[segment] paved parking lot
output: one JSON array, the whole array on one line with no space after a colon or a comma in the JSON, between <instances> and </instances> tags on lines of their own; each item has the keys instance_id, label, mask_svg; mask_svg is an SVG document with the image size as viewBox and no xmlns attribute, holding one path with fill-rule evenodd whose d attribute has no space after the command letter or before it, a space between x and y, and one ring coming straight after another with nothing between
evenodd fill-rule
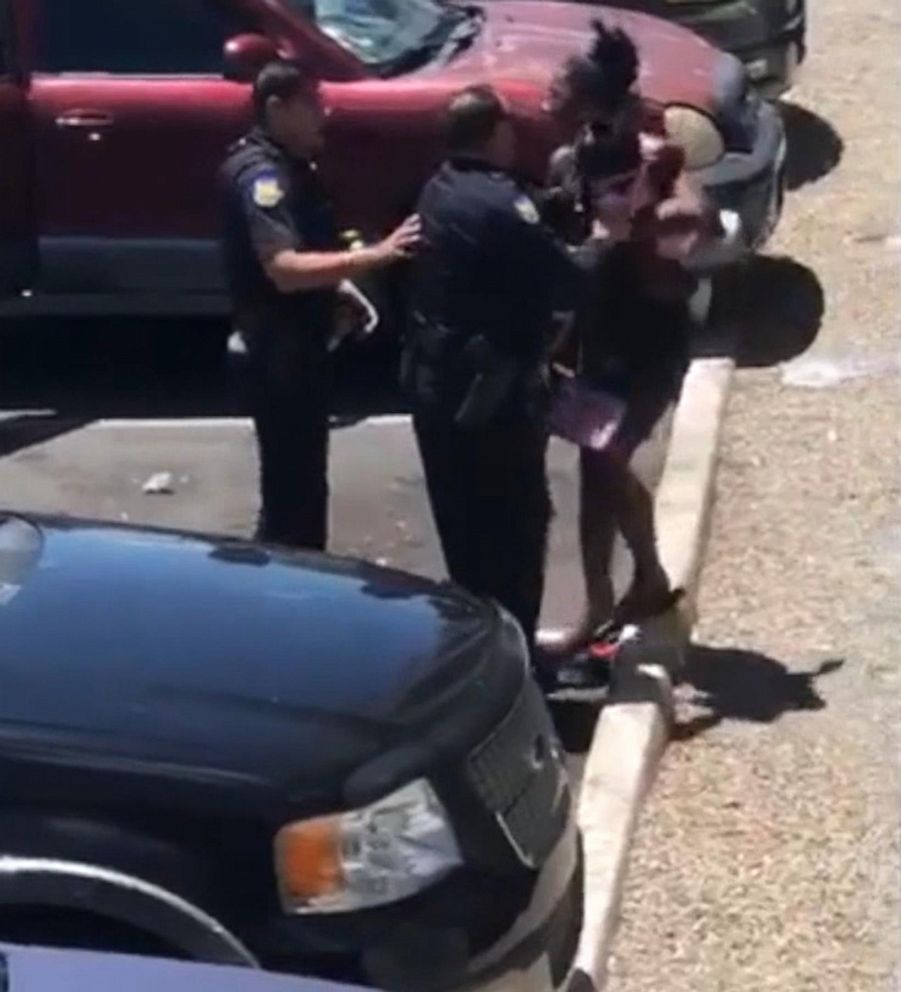
<instances>
[{"instance_id":1,"label":"paved parking lot","mask_svg":"<svg viewBox=\"0 0 901 992\"><path fill-rule=\"evenodd\" d=\"M0 460L0 491L8 507L243 536L252 532L257 506L255 445L250 422L235 418L154 420L95 420ZM422 574L442 577L443 566L427 502L422 475L407 417L390 415L334 430L332 442L332 549L337 553L366 558ZM578 606L579 579L576 562L574 453L561 444L553 447L551 463L558 517L551 558L546 622L565 624ZM151 476L164 472L172 476L171 494L144 494L142 487Z\"/></svg>"},{"instance_id":2,"label":"paved parking lot","mask_svg":"<svg viewBox=\"0 0 901 992\"><path fill-rule=\"evenodd\" d=\"M26 322L6 348L0 382L0 504L6 507L235 535L251 534L257 509L256 460L252 428L231 406L227 386L217 367L193 356L194 369L174 368L163 343L146 352L128 347L128 325L106 328L100 323L61 324L59 339L54 336L55 324L42 323L32 338ZM443 565L428 506L420 467L407 416L395 412L399 403L390 390L373 389L372 379L391 376L384 365L368 370L348 367L332 437L332 551L358 556L430 576L444 577ZM569 445L553 443L549 458L556 514L551 541L544 624L558 627L576 619L581 595L577 535L577 455ZM660 471L665 446L657 439L641 453L642 468L651 478ZM143 484L158 472L171 475L171 494L145 494ZM626 556L615 556L619 582L629 581ZM140 323L144 345L154 326ZM172 328L161 324L161 334L172 340Z\"/></svg>"}]
</instances>

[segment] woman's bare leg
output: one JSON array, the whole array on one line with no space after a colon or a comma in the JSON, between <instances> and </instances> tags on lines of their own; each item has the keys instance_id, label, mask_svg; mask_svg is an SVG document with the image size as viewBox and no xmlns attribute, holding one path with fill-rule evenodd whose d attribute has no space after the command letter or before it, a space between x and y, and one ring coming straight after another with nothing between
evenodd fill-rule
<instances>
[{"instance_id":1,"label":"woman's bare leg","mask_svg":"<svg viewBox=\"0 0 901 992\"><path fill-rule=\"evenodd\" d=\"M547 647L555 654L566 655L578 652L590 644L599 628L611 620L617 623L635 621L666 611L675 601L667 575L658 555L653 496L622 456L583 450L580 467L580 534L581 558L586 594L586 602L581 620L562 640ZM634 573L632 584L620 603L616 603L610 567L616 530L621 532L633 559Z\"/></svg>"},{"instance_id":2,"label":"woman's bare leg","mask_svg":"<svg viewBox=\"0 0 901 992\"><path fill-rule=\"evenodd\" d=\"M670 583L658 553L653 495L626 462L610 473L616 480L614 487L617 497L616 521L633 558L634 575L632 584L616 611L618 618L632 620L655 614L668 606L671 598Z\"/></svg>"},{"instance_id":3,"label":"woman's bare leg","mask_svg":"<svg viewBox=\"0 0 901 992\"><path fill-rule=\"evenodd\" d=\"M583 449L580 465L580 515L579 519L581 560L586 594L586 601L583 619L579 627L590 638L600 626L611 619L615 605L615 596L610 568L617 526L617 499L611 484L608 459L600 453Z\"/></svg>"},{"instance_id":4,"label":"woman's bare leg","mask_svg":"<svg viewBox=\"0 0 901 992\"><path fill-rule=\"evenodd\" d=\"M609 569L616 530L616 508L610 492L607 460L599 453L583 449L580 458L580 494L579 517L580 554L585 590L585 603L581 617L575 626L560 640L544 646L545 650L556 655L567 656L578 652L590 644L598 628L611 619L615 605L614 591Z\"/></svg>"}]
</instances>

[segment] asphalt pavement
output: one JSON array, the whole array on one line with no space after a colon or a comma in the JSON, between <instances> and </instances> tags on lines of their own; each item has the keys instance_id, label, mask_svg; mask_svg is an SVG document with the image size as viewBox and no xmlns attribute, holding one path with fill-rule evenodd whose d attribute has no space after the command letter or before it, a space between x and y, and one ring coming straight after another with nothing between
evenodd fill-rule
<instances>
[{"instance_id":1,"label":"asphalt pavement","mask_svg":"<svg viewBox=\"0 0 901 992\"><path fill-rule=\"evenodd\" d=\"M9 325L0 341L0 505L10 508L242 536L251 535L257 510L256 459L252 427L235 405L226 371L215 354L224 329L214 321L78 321L20 322ZM340 364L331 457L331 550L438 578L445 574L409 422L395 387L390 354L372 351L346 354ZM557 441L551 445L549 464L556 511L550 549L544 625L561 626L576 620L581 600L577 529L577 453L571 446ZM641 466L650 479L660 474L665 446L660 437L641 451ZM171 493L145 494L144 483L162 472L171 478ZM620 548L615 556L616 581L623 586L629 579L628 557Z\"/></svg>"},{"instance_id":2,"label":"asphalt pavement","mask_svg":"<svg viewBox=\"0 0 901 992\"><path fill-rule=\"evenodd\" d=\"M57 436L19 450L0 460L0 490L7 507L247 537L252 532L257 506L255 445L251 423L237 418L209 419L102 419L76 425ZM444 572L408 418L392 414L333 429L331 443L331 551L439 578ZM562 444L553 446L551 465L558 516L550 560L546 619L551 624L565 624L578 606L579 579L576 567L574 458ZM144 483L157 475L169 476L168 493L144 493Z\"/></svg>"}]
</instances>

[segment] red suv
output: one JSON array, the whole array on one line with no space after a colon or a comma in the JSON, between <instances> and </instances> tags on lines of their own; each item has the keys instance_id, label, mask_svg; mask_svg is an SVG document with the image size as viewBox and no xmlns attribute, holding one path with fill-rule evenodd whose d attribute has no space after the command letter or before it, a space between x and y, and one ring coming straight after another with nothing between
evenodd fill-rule
<instances>
[{"instance_id":1,"label":"red suv","mask_svg":"<svg viewBox=\"0 0 901 992\"><path fill-rule=\"evenodd\" d=\"M539 107L553 68L587 43L590 21L599 11L586 5L498 0L485 4L411 0L156 0L144 3L103 0L0 0L0 290L20 296L6 311L21 309L213 312L223 308L213 175L227 145L247 127L250 114L247 82L261 63L280 53L301 57L321 79L330 111L327 155L323 164L345 224L375 237L408 210L440 154L442 111L452 91L473 81L492 81L512 99L521 133L523 173L539 183L555 138ZM671 130L687 147L690 162L717 201L740 214L750 247L767 238L781 210L784 136L778 114L755 95L739 62L679 26L629 11L604 11L634 35L642 54L641 92L666 105Z\"/></svg>"}]
</instances>

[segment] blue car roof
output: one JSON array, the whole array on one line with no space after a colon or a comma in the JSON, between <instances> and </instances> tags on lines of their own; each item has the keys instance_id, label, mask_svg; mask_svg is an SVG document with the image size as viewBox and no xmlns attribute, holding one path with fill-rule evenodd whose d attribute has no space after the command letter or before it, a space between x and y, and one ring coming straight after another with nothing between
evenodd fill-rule
<instances>
[{"instance_id":1,"label":"blue car roof","mask_svg":"<svg viewBox=\"0 0 901 992\"><path fill-rule=\"evenodd\" d=\"M0 974L5 970L6 988L10 992L69 992L76 988L89 989L93 992L159 992L163 988L169 992L374 992L360 987L335 984L316 979L276 975L253 970L95 952L17 946L0 944Z\"/></svg>"}]
</instances>

